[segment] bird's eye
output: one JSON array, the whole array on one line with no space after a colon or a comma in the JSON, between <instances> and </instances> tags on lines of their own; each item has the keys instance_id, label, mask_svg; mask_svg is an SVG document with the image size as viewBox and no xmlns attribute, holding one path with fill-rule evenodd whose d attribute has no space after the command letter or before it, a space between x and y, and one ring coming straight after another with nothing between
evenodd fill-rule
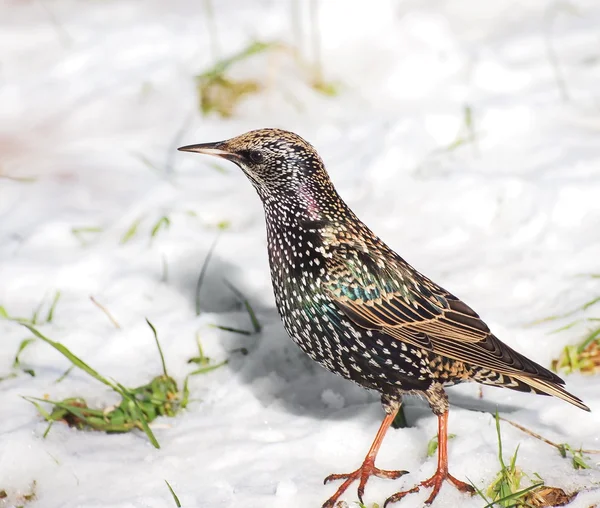
<instances>
[{"instance_id":1,"label":"bird's eye","mask_svg":"<svg viewBox=\"0 0 600 508\"><path fill-rule=\"evenodd\" d=\"M263 162L264 158L264 156L262 152L257 150L249 150L248 153L248 158L254 163L258 164Z\"/></svg>"}]
</instances>

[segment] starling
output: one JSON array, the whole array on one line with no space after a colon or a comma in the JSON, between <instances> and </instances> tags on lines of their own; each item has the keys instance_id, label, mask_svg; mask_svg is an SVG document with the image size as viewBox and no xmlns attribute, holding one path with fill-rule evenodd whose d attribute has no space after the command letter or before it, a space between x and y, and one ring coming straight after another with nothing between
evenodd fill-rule
<instances>
[{"instance_id":1,"label":"starling","mask_svg":"<svg viewBox=\"0 0 600 508\"><path fill-rule=\"evenodd\" d=\"M435 474L409 490L396 493L386 500L384 507L424 487L432 488L426 504L434 501L445 479L463 492L473 492L473 488L448 472L447 440L448 400L443 387L467 381L557 397L585 410L590 410L581 400L565 390L561 378L502 343L473 310L459 299L417 271L384 243L354 214L337 193L316 150L297 134L279 129L259 129L225 141L185 146L178 150L214 155L234 162L248 177L262 200L266 221L269 260L276 304L286 331L297 345L314 360L330 371L380 393L385 417L361 466L354 473L329 475L324 481L345 480L322 508L331 508L354 481L359 481L358 494L361 501L369 476L396 479L407 472L382 470L373 464L384 436L399 410L403 393L424 396L438 420L438 464Z\"/></svg>"}]
</instances>

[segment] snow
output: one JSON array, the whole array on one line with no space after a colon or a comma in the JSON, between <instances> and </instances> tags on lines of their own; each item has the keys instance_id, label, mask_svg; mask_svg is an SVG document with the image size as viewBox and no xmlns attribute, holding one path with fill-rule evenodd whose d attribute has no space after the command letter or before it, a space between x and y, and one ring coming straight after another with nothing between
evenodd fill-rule
<instances>
[{"instance_id":1,"label":"snow","mask_svg":"<svg viewBox=\"0 0 600 508\"><path fill-rule=\"evenodd\" d=\"M45 423L23 396L84 397L95 407L113 404L116 396L78 370L54 384L69 362L39 341L23 351L22 362L36 372L0 382L0 487L9 495L0 505L11 506L36 483L35 507L174 507L165 478L186 507L319 507L338 487L321 483L327 474L352 471L361 463L383 415L376 396L311 364L286 336L274 307L266 256L262 206L247 180L230 164L222 174L210 167L208 158L174 152L175 146L227 138L257 127L274 126L298 132L318 148L337 187L358 215L412 264L475 307L502 340L544 365L585 332L583 326L558 334L547 334L555 325L525 326L535 320L569 310L599 294L600 281L579 276L597 271L600 252L600 125L599 4L592 0L565 3L462 0L318 2L321 51L326 79L339 84L340 96L331 99L313 91L290 61L259 56L234 70L239 79L269 76L268 91L244 100L232 120L198 115L194 77L214 63L202 2L109 0L94 2L59 0L52 2L4 2L0 22L0 177L0 211L0 304L13 316L30 316L44 298L43 315L55 291L62 292L52 322L38 327L104 374L128 386L140 386L161 371L146 316L156 325L170 371L180 383L191 368L186 361L196 354L195 333L199 332L206 354L216 361L231 358L227 366L191 380L192 405L177 418L158 420L154 430L162 448L156 451L141 433L114 435L78 431L56 424L44 440ZM600 385L596 379L570 375L566 386L593 409L589 415L558 400L485 387L480 401L476 384L451 388L450 462L453 475L487 487L498 469L496 435L492 416L468 409L495 411L555 441L600 449ZM292 2L213 1L221 55L237 52L253 39L288 41L310 55L308 12L299 1L301 39L292 28ZM367 485L365 502L378 502L432 474L436 458L426 458L426 444L436 431L436 420L421 400L407 399L406 412L412 427L388 432L378 459L379 467L411 471L396 482L372 478ZM503 424L505 455L520 445L518 464L530 475L538 472L549 485L583 491L570 506L586 508L600 501L598 456L590 457L595 469L576 471L553 448ZM8 374L18 345L30 332L14 322L0 319L0 375ZM226 277L250 299L264 328L260 335L242 336L215 329L212 324L249 328L248 317L222 280ZM202 289L202 314L196 317L194 295L198 273L223 220L231 226L221 234ZM444 486L434 507L480 507L482 502ZM464 132L464 107L471 108L476 140L446 151ZM398 506L421 507L427 491L404 498ZM118 330L89 299L92 294L122 325ZM150 230L163 215L172 225L151 240ZM71 228L100 227L102 231L76 239ZM119 240L137 219L139 232L125 245ZM343 497L350 505L357 500L355 486ZM251 351L246 357L230 352L241 346Z\"/></svg>"}]
</instances>

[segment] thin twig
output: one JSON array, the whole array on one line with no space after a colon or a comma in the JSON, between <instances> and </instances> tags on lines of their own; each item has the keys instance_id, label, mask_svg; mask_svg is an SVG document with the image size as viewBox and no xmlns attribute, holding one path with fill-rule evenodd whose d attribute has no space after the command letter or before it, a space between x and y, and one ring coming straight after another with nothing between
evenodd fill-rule
<instances>
[{"instance_id":1,"label":"thin twig","mask_svg":"<svg viewBox=\"0 0 600 508\"><path fill-rule=\"evenodd\" d=\"M515 422L510 420L503 417L499 417L499 419L508 423L525 433L554 447L560 450L562 447L562 445L556 443L538 434ZM578 449L577 451L583 453L596 454L600 454L600 450Z\"/></svg>"},{"instance_id":2,"label":"thin twig","mask_svg":"<svg viewBox=\"0 0 600 508\"><path fill-rule=\"evenodd\" d=\"M120 325L108 310L108 309L98 302L94 297L90 295L90 299L100 310L104 312L104 313L117 329L121 329Z\"/></svg>"}]
</instances>

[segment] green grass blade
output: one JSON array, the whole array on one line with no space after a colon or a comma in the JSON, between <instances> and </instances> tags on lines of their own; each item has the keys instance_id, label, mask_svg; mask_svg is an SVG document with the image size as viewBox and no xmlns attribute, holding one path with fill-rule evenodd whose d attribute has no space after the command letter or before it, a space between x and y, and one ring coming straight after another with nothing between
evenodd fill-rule
<instances>
[{"instance_id":1,"label":"green grass blade","mask_svg":"<svg viewBox=\"0 0 600 508\"><path fill-rule=\"evenodd\" d=\"M60 383L61 382L70 374L74 367L72 364L71 366L62 373L54 382L56 384Z\"/></svg>"},{"instance_id":2,"label":"green grass blade","mask_svg":"<svg viewBox=\"0 0 600 508\"><path fill-rule=\"evenodd\" d=\"M498 441L498 453L499 461L501 465L502 469L506 469L506 466L503 460L502 440L501 436L500 425L500 421L498 412L496 409L495 417L496 429Z\"/></svg>"},{"instance_id":3,"label":"green grass blade","mask_svg":"<svg viewBox=\"0 0 600 508\"><path fill-rule=\"evenodd\" d=\"M166 378L168 375L165 361L163 353L158 339L156 330L152 323L147 319L149 318L145 318L147 323L151 329L153 333L154 337L159 353L162 365L163 372Z\"/></svg>"},{"instance_id":4,"label":"green grass blade","mask_svg":"<svg viewBox=\"0 0 600 508\"><path fill-rule=\"evenodd\" d=\"M221 330L244 335L252 335L253 332L246 330L231 327L214 324L209 324L210 327L219 329Z\"/></svg>"},{"instance_id":5,"label":"green grass blade","mask_svg":"<svg viewBox=\"0 0 600 508\"><path fill-rule=\"evenodd\" d=\"M187 375L184 380L182 392L182 396L181 403L180 405L182 409L186 409L189 402L189 397L190 393L189 388L189 375Z\"/></svg>"},{"instance_id":6,"label":"green grass blade","mask_svg":"<svg viewBox=\"0 0 600 508\"><path fill-rule=\"evenodd\" d=\"M167 229L169 228L171 223L170 219L166 216L162 216L151 230L151 238L154 238L158 233L161 229Z\"/></svg>"},{"instance_id":7,"label":"green grass blade","mask_svg":"<svg viewBox=\"0 0 600 508\"><path fill-rule=\"evenodd\" d=\"M229 360L224 360L224 361L217 364L203 367L193 371L189 374L188 373L188 377L191 376L195 375L204 374L217 369L227 364Z\"/></svg>"},{"instance_id":8,"label":"green grass blade","mask_svg":"<svg viewBox=\"0 0 600 508\"><path fill-rule=\"evenodd\" d=\"M38 317L44 303L44 300L42 300L34 311L30 320L30 322L32 325L36 325L37 323Z\"/></svg>"},{"instance_id":9,"label":"green grass blade","mask_svg":"<svg viewBox=\"0 0 600 508\"><path fill-rule=\"evenodd\" d=\"M591 307L600 302L600 296L598 296L587 302L582 306L582 310L586 310Z\"/></svg>"},{"instance_id":10,"label":"green grass blade","mask_svg":"<svg viewBox=\"0 0 600 508\"><path fill-rule=\"evenodd\" d=\"M131 240L136 234L137 232L138 227L141 222L141 219L136 219L122 237L120 241L120 244L124 244Z\"/></svg>"},{"instance_id":11,"label":"green grass blade","mask_svg":"<svg viewBox=\"0 0 600 508\"><path fill-rule=\"evenodd\" d=\"M197 317L201 313L200 302L200 293L207 269L209 263L215 249L220 236L220 232L216 237L208 251L201 269L196 286L196 297L195 301L196 313Z\"/></svg>"},{"instance_id":12,"label":"green grass blade","mask_svg":"<svg viewBox=\"0 0 600 508\"><path fill-rule=\"evenodd\" d=\"M489 504L491 502L485 495L482 490L475 485L474 482L467 478L468 481L471 485L475 491L485 502Z\"/></svg>"},{"instance_id":13,"label":"green grass blade","mask_svg":"<svg viewBox=\"0 0 600 508\"><path fill-rule=\"evenodd\" d=\"M176 507L181 508L181 504L178 498L173 489L167 480L164 480L173 498L176 505Z\"/></svg>"},{"instance_id":14,"label":"green grass blade","mask_svg":"<svg viewBox=\"0 0 600 508\"><path fill-rule=\"evenodd\" d=\"M224 280L226 285L236 296L245 307L247 311L251 321L255 333L259 333L261 331L262 327L256 316L256 315L249 301L233 284L226 280Z\"/></svg>"},{"instance_id":15,"label":"green grass blade","mask_svg":"<svg viewBox=\"0 0 600 508\"><path fill-rule=\"evenodd\" d=\"M20 355L25 348L30 344L34 342L35 342L36 339L32 338L28 338L21 341L21 343L20 343L16 354L12 365L13 368L18 368L20 365Z\"/></svg>"},{"instance_id":16,"label":"green grass blade","mask_svg":"<svg viewBox=\"0 0 600 508\"><path fill-rule=\"evenodd\" d=\"M51 346L68 359L71 363L99 381L115 390L116 388L114 384L101 375L77 356L70 352L70 350L63 345L48 338L42 334L32 326L26 323L19 323L28 329L37 337Z\"/></svg>"},{"instance_id":17,"label":"green grass blade","mask_svg":"<svg viewBox=\"0 0 600 508\"><path fill-rule=\"evenodd\" d=\"M580 353L584 351L591 343L599 337L600 337L600 327L596 329L591 331L577 348L577 352Z\"/></svg>"},{"instance_id":18,"label":"green grass blade","mask_svg":"<svg viewBox=\"0 0 600 508\"><path fill-rule=\"evenodd\" d=\"M61 295L60 291L56 291L55 295L52 302L46 318L46 322L48 323L52 322L56 306L61 296Z\"/></svg>"},{"instance_id":19,"label":"green grass blade","mask_svg":"<svg viewBox=\"0 0 600 508\"><path fill-rule=\"evenodd\" d=\"M489 503L483 508L493 508L498 506L509 501L519 500L525 494L545 484L542 482L538 482L528 487L518 491L510 494L498 500ZM517 506L516 504L511 506Z\"/></svg>"},{"instance_id":20,"label":"green grass blade","mask_svg":"<svg viewBox=\"0 0 600 508\"><path fill-rule=\"evenodd\" d=\"M34 405L40 414L46 421L50 422L54 421L50 414L43 408L39 402L51 402L44 399L40 399L35 397L24 396L20 396L25 400L29 402Z\"/></svg>"}]
</instances>

